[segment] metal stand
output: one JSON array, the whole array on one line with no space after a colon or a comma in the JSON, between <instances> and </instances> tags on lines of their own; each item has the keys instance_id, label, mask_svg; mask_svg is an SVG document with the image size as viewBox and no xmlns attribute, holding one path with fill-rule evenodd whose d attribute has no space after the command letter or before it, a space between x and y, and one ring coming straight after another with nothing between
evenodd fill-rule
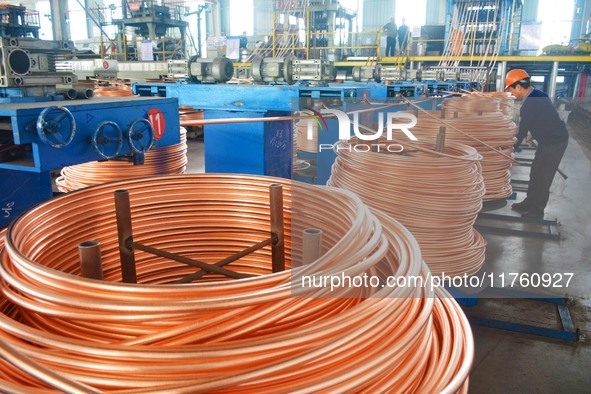
<instances>
[{"instance_id":1,"label":"metal stand","mask_svg":"<svg viewBox=\"0 0 591 394\"><path fill-rule=\"evenodd\" d=\"M540 238L554 240L559 240L560 236L557 226L557 219L551 220L505 215L480 212L477 221L474 227L481 233L488 233L506 235L514 235L528 237ZM515 229L482 224L482 220L496 220L506 222L522 224L533 224L543 226L547 226L547 231L539 231Z\"/></svg>"},{"instance_id":2,"label":"metal stand","mask_svg":"<svg viewBox=\"0 0 591 394\"><path fill-rule=\"evenodd\" d=\"M498 289L487 289L487 293L496 294L500 296L523 299L547 303L555 304L558 312L562 329L555 329L494 319L471 316L468 308L478 305L478 295L460 295L461 291L454 289L448 289L461 306L468 307L464 309L469 321L473 324L493 328L529 334L567 341L578 342L580 335L579 330L575 327L568 306L568 299L563 297L541 297L537 294L524 291L509 290L496 288Z\"/></svg>"},{"instance_id":3,"label":"metal stand","mask_svg":"<svg viewBox=\"0 0 591 394\"><path fill-rule=\"evenodd\" d=\"M237 279L247 278L253 276L229 270L223 267L228 264L269 245L272 247L272 272L279 272L285 270L284 238L283 205L282 184L271 184L270 189L270 212L271 232L270 237L246 249L213 264L207 263L175 254L133 241L129 195L127 190L115 190L115 203L122 273L124 283L137 283L134 249L139 250L186 264L201 269L177 281L176 283L189 283L209 273L214 273Z\"/></svg>"}]
</instances>

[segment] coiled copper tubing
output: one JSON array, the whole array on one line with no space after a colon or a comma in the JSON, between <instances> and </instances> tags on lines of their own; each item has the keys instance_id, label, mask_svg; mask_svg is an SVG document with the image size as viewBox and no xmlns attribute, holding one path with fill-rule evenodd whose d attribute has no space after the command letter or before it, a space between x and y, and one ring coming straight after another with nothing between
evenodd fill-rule
<instances>
[{"instance_id":1,"label":"coiled copper tubing","mask_svg":"<svg viewBox=\"0 0 591 394\"><path fill-rule=\"evenodd\" d=\"M233 174L196 174L137 179L94 186L60 196L35 207L12 222L6 231L0 267L0 344L0 385L15 392L206 393L263 393L372 392L465 393L474 352L471 329L459 306L443 289L426 286L383 285L387 277L402 279L428 276L418 244L406 228L380 211L368 208L357 196L347 190L314 186L278 178ZM225 268L255 276L236 280L209 273L191 284L174 284L196 269L136 250L137 284L122 283L113 196L116 189L129 191L134 241L212 264L269 236L269 185L282 184L283 190L286 271L272 273L269 246L230 264ZM303 286L303 275L342 275L375 275L382 287L341 287ZM77 245L88 240L100 241L104 281L80 277ZM308 264L301 263L303 229L316 228L323 231L321 257ZM22 354L23 360L8 357L4 349ZM47 379L47 368L60 379Z\"/></svg>"},{"instance_id":2,"label":"coiled copper tubing","mask_svg":"<svg viewBox=\"0 0 591 394\"><path fill-rule=\"evenodd\" d=\"M503 114L500 110L500 99L474 95L470 95L459 98L445 99L442 105L445 111L428 111L422 110L417 113L417 124L412 129L412 133L421 141L429 141L434 144L442 126L445 127L445 140L451 142L457 142L474 147L482 156L482 172L486 189L484 201L490 201L508 197L512 194L510 169L514 162L513 145L516 141L517 126L512 119ZM480 107L480 111L474 110Z\"/></svg>"},{"instance_id":3,"label":"coiled copper tubing","mask_svg":"<svg viewBox=\"0 0 591 394\"><path fill-rule=\"evenodd\" d=\"M392 216L408 228L418 241L424 258L431 271L436 274L444 273L450 275L475 274L484 263L485 239L472 227L482 206L482 200L485 190L480 168L480 156L474 148L458 143L446 143L443 153L433 151L432 146L422 142L413 142L412 147L401 153L369 152L355 152L355 146L360 142L355 137L348 142L341 141L336 150L338 155L327 185L345 188L354 192L367 204Z\"/></svg>"},{"instance_id":4,"label":"coiled copper tubing","mask_svg":"<svg viewBox=\"0 0 591 394\"><path fill-rule=\"evenodd\" d=\"M136 165L128 161L116 160L89 162L72 166L63 167L61 174L56 180L56 185L61 192L67 192L98 184L127 179L161 175L184 174L186 170L187 156L186 129L180 127L180 142L173 145L155 148L145 153L144 165Z\"/></svg>"}]
</instances>

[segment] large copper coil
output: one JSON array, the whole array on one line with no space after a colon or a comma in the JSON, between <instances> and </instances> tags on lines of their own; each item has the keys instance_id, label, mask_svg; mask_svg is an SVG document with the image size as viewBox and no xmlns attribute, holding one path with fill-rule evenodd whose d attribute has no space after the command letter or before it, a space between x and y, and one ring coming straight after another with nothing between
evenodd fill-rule
<instances>
[{"instance_id":1,"label":"large copper coil","mask_svg":"<svg viewBox=\"0 0 591 394\"><path fill-rule=\"evenodd\" d=\"M428 142L434 145L441 128L445 127L445 141L462 143L474 147L482 156L482 172L486 189L484 201L490 201L508 197L512 194L510 169L514 162L513 145L516 141L517 126L512 120L499 111L500 100L484 98L489 102L489 106L482 106L481 109L497 109L492 112L479 111L473 112L462 109L461 102L466 102L468 107L472 106L471 102L462 98L445 99L443 105L446 111L418 111L417 116L417 124L410 131L422 142ZM474 97L475 101L480 102L482 98Z\"/></svg>"},{"instance_id":2,"label":"large copper coil","mask_svg":"<svg viewBox=\"0 0 591 394\"><path fill-rule=\"evenodd\" d=\"M481 157L474 148L456 143L447 143L442 153L433 151L431 146L424 143L414 143L402 153L386 153L384 148L379 152L365 152L358 148L359 141L354 137L349 142L341 141L336 150L338 155L327 185L345 188L358 194L365 203L390 215L408 228L418 241L425 261L433 273L455 275L473 274L480 270L484 262L486 242L473 226L482 205L482 198L485 192L479 161Z\"/></svg>"},{"instance_id":3,"label":"large copper coil","mask_svg":"<svg viewBox=\"0 0 591 394\"><path fill-rule=\"evenodd\" d=\"M161 393L392 392L444 393L466 392L474 348L469 324L455 301L443 289L426 286L383 285L386 277L405 279L428 276L417 242L403 226L379 211L370 210L357 196L345 190L296 183L284 179L239 175L194 174L149 178L95 186L59 196L23 214L8 227L0 267L2 296L0 303L0 385L15 392L42 393L75 392ZM134 241L212 264L269 236L269 185L283 184L286 265L295 268L271 274L270 251L268 247L228 265L228 269L255 276L236 280L208 274L195 283L174 284L196 269L136 250L137 284L121 283L113 192L123 189L129 190ZM91 239L100 241L104 281L81 278L76 245ZM342 275L375 275L382 286L303 287L303 275ZM306 228L322 228L321 256L306 265L300 263L302 232Z\"/></svg>"},{"instance_id":4,"label":"large copper coil","mask_svg":"<svg viewBox=\"0 0 591 394\"><path fill-rule=\"evenodd\" d=\"M470 115L485 112L501 112L506 116L513 120L515 113L515 97L511 94L507 92L472 92L459 98L455 98L451 100L444 100L442 107L447 110Z\"/></svg>"},{"instance_id":5,"label":"large copper coil","mask_svg":"<svg viewBox=\"0 0 591 394\"><path fill-rule=\"evenodd\" d=\"M180 127L180 143L172 145L154 148L145 153L144 165L134 165L131 161L115 160L90 162L64 167L55 182L59 191L66 192L98 184L127 179L161 175L183 174L186 172L187 156L186 129Z\"/></svg>"}]
</instances>

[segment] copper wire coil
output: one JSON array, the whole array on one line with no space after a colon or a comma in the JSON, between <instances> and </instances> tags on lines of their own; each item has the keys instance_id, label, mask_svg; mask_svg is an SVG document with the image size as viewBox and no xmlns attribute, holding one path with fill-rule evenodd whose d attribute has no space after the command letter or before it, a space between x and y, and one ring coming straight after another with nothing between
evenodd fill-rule
<instances>
[{"instance_id":1,"label":"copper wire coil","mask_svg":"<svg viewBox=\"0 0 591 394\"><path fill-rule=\"evenodd\" d=\"M2 297L0 301L0 381L3 386L26 392L68 392L183 393L220 392L244 393L305 392L417 392L466 393L474 349L470 326L456 302L443 290L409 286L387 286L372 288L344 287L331 292L326 288L297 286L300 275L363 274L404 278L428 275L417 242L403 226L381 212L369 209L353 194L344 190L313 186L276 178L236 175L196 174L139 179L91 187L57 197L23 214L7 228L0 270ZM250 279L230 280L208 275L198 282L181 285L171 283L195 269L136 251L138 284L121 283L113 199L113 191L126 188L130 193L135 241L211 263L268 236L269 209L268 188L271 183L283 184L287 264L298 268L270 275L270 252L267 248L229 265L229 269L257 275ZM105 281L80 278L76 245L90 239L100 239ZM301 229L323 228L322 256L308 265L297 266L301 251ZM22 356L9 363L4 358L16 353Z\"/></svg>"},{"instance_id":2,"label":"copper wire coil","mask_svg":"<svg viewBox=\"0 0 591 394\"><path fill-rule=\"evenodd\" d=\"M446 143L443 154L432 151L432 146L418 142L407 146L406 153L398 154L371 152L357 152L347 149L360 143L355 137L348 142L341 141L336 150L337 156L328 185L345 188L358 194L365 203L390 215L408 228L418 241L424 258L431 271L436 274L443 273L453 275L473 274L480 270L484 262L485 241L473 227L477 216L482 207L482 200L485 190L479 162L481 157L474 148L458 143Z\"/></svg>"},{"instance_id":3,"label":"copper wire coil","mask_svg":"<svg viewBox=\"0 0 591 394\"><path fill-rule=\"evenodd\" d=\"M458 98L444 100L445 112L435 111L417 112L417 124L412 128L412 132L421 142L428 142L434 145L441 127L445 127L445 141L462 143L474 147L482 156L482 172L486 189L484 201L489 201L509 197L512 193L512 188L510 182L510 169L514 162L513 145L516 141L517 126L511 119L498 110L500 104L499 100L474 96L469 96L470 99ZM478 113L462 110L462 108L473 108L472 100L476 103L483 103L482 99L489 103L488 107L483 105L479 108L486 110L496 109L496 112L482 112ZM467 103L464 107L462 102Z\"/></svg>"},{"instance_id":4,"label":"copper wire coil","mask_svg":"<svg viewBox=\"0 0 591 394\"><path fill-rule=\"evenodd\" d=\"M515 115L515 97L507 92L472 92L454 100L445 100L442 105L442 108L453 111L470 114L475 114L481 112L501 112L512 120Z\"/></svg>"},{"instance_id":5,"label":"copper wire coil","mask_svg":"<svg viewBox=\"0 0 591 394\"><path fill-rule=\"evenodd\" d=\"M186 128L180 127L180 142L173 145L155 148L145 153L145 160L143 165L135 165L131 162L114 160L91 162L65 167L61 170L61 176L55 180L58 191L67 192L98 184L134 178L162 175L184 174L186 172L187 158Z\"/></svg>"}]
</instances>

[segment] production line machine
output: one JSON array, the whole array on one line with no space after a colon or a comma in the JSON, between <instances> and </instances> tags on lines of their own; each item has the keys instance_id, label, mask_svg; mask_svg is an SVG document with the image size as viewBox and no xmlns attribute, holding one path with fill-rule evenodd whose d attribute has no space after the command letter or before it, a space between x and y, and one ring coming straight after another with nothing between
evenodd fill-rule
<instances>
[{"instance_id":1,"label":"production line machine","mask_svg":"<svg viewBox=\"0 0 591 394\"><path fill-rule=\"evenodd\" d=\"M161 98L97 97L90 99L65 100L64 93L76 83L77 77L74 73L56 70L56 59L73 48L72 43L67 41L47 41L28 38L2 38L0 80L0 188L0 228L5 227L19 214L54 195L51 172L66 166L92 161L113 159L128 160L141 165L145 153L154 146L165 146L180 143L180 131L177 98Z\"/></svg>"},{"instance_id":2,"label":"production line machine","mask_svg":"<svg viewBox=\"0 0 591 394\"><path fill-rule=\"evenodd\" d=\"M142 96L176 97L180 106L189 106L203 111L204 121L205 171L253 174L294 178L294 131L295 123L293 119L302 116L312 116L313 112L328 108L348 111L370 91L366 88L343 86L338 87L300 82L294 85L249 85L182 83L134 83L132 87L133 93ZM312 183L324 184L330 175L330 167L336 155L331 151L309 153L305 159L314 161L313 169L306 172L305 177ZM315 135L318 144L331 144L338 140L338 123L336 119L327 117L326 122L326 130Z\"/></svg>"},{"instance_id":3,"label":"production line machine","mask_svg":"<svg viewBox=\"0 0 591 394\"><path fill-rule=\"evenodd\" d=\"M176 83L133 83L132 92L143 97L152 96L178 98L180 105L203 111L205 166L205 172L222 172L264 175L304 180L316 184L325 184L330 175L331 166L336 156L331 148L339 139L339 123L330 110L348 113L374 105L373 115L365 115L365 121L371 126L376 125L394 111L413 109L407 100L417 101L423 109L434 109L435 98L470 88L470 81L456 80L434 81L405 80L409 75L416 78L419 73L404 69L372 66L353 71L359 80L335 83L336 72L332 62L318 59L306 60L287 58L261 58L253 61L251 73L254 84L227 83L234 75L233 64L226 58L204 59L192 58L184 67L178 61L170 62L169 75L181 76ZM308 122L301 117L313 118L319 126L308 133ZM307 147L301 150L299 141ZM442 71L437 76L447 76ZM351 128L346 135L351 136Z\"/></svg>"}]
</instances>

